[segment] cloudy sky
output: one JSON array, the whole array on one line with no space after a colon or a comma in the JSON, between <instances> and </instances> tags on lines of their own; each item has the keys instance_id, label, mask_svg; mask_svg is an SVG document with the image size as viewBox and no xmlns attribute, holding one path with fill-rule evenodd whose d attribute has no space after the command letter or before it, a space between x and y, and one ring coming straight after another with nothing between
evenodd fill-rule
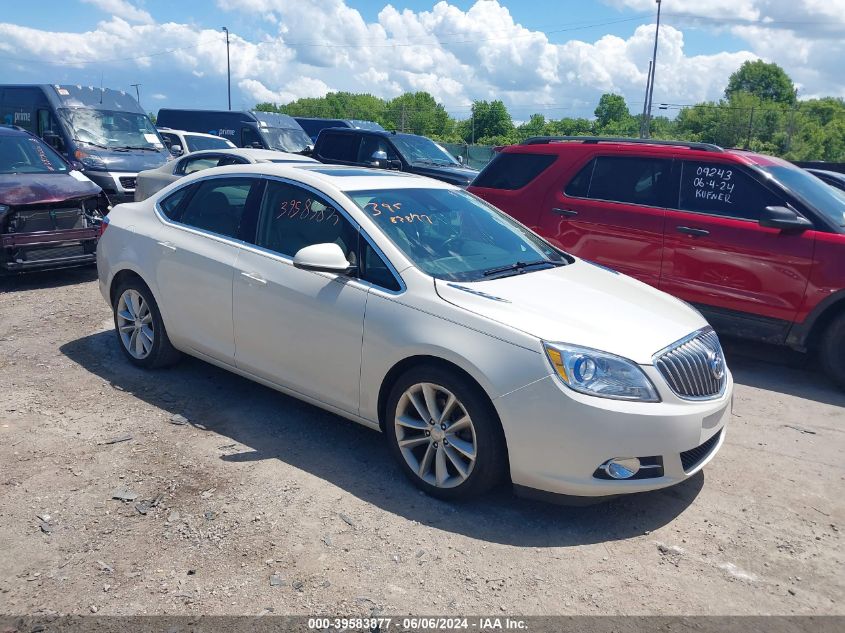
<instances>
[{"instance_id":1,"label":"cloudy sky","mask_svg":"<svg viewBox=\"0 0 845 633\"><path fill-rule=\"evenodd\" d=\"M226 107L226 48L222 25L231 31L232 107L251 107L258 101L284 102L337 90L365 92L388 98L406 91L427 90L459 118L467 117L472 99L503 99L518 120L540 111L550 118L591 115L601 92L623 93L633 111L642 107L645 79L653 43L655 0L441 0L40 0L36 3L6 2L0 14L0 83L74 83L132 90L130 84L140 83L142 105L153 112L162 107ZM654 103L685 104L719 97L731 72L747 59L762 58L782 65L800 88L800 96L845 96L845 0L664 0Z\"/></svg>"}]
</instances>

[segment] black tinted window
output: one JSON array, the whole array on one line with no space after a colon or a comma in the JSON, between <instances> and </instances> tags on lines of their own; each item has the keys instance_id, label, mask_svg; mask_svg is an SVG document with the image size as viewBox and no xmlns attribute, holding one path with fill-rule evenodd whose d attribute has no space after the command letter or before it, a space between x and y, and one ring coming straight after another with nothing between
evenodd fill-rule
<instances>
[{"instance_id":1,"label":"black tinted window","mask_svg":"<svg viewBox=\"0 0 845 633\"><path fill-rule=\"evenodd\" d=\"M472 186L509 190L521 189L529 183L554 163L557 157L553 155L510 153L498 153L493 160L475 179Z\"/></svg>"},{"instance_id":2,"label":"black tinted window","mask_svg":"<svg viewBox=\"0 0 845 633\"><path fill-rule=\"evenodd\" d=\"M357 263L357 231L330 203L309 191L293 185L277 181L268 181L261 208L256 244L292 258L303 247L324 243L335 243L339 245L351 263Z\"/></svg>"},{"instance_id":3,"label":"black tinted window","mask_svg":"<svg viewBox=\"0 0 845 633\"><path fill-rule=\"evenodd\" d=\"M783 201L742 170L730 165L702 162L684 161L682 169L679 207L683 210L757 221L764 207L783 205Z\"/></svg>"},{"instance_id":4,"label":"black tinted window","mask_svg":"<svg viewBox=\"0 0 845 633\"><path fill-rule=\"evenodd\" d=\"M244 210L251 187L256 181L250 178L215 178L200 183L181 215L181 223L228 237L238 237Z\"/></svg>"},{"instance_id":5,"label":"black tinted window","mask_svg":"<svg viewBox=\"0 0 845 633\"><path fill-rule=\"evenodd\" d=\"M320 156L328 159L348 162L352 162L356 161L360 139L359 135L351 134L336 134L323 132L323 140L321 141Z\"/></svg>"},{"instance_id":6,"label":"black tinted window","mask_svg":"<svg viewBox=\"0 0 845 633\"><path fill-rule=\"evenodd\" d=\"M381 287L389 290L398 291L402 289L400 285L386 263L381 257L366 240L361 240L361 260L359 266L359 277L364 280Z\"/></svg>"},{"instance_id":7,"label":"black tinted window","mask_svg":"<svg viewBox=\"0 0 845 633\"><path fill-rule=\"evenodd\" d=\"M588 197L589 187L596 161L594 158L584 166L569 183L565 189L565 195L572 197Z\"/></svg>"},{"instance_id":8,"label":"black tinted window","mask_svg":"<svg viewBox=\"0 0 845 633\"><path fill-rule=\"evenodd\" d=\"M671 169L671 159L661 159L642 157L616 157L603 156L596 157L588 192L588 198L642 205L664 207L669 205Z\"/></svg>"},{"instance_id":9,"label":"black tinted window","mask_svg":"<svg viewBox=\"0 0 845 633\"><path fill-rule=\"evenodd\" d=\"M159 206L166 217L172 220L178 220L178 215L183 202L187 198L189 193L194 189L194 184L186 187L183 187L170 195L159 203Z\"/></svg>"},{"instance_id":10,"label":"black tinted window","mask_svg":"<svg viewBox=\"0 0 845 633\"><path fill-rule=\"evenodd\" d=\"M261 139L258 133L254 128L248 127L243 127L241 137L242 143L242 147L254 147L263 148L264 144Z\"/></svg>"}]
</instances>

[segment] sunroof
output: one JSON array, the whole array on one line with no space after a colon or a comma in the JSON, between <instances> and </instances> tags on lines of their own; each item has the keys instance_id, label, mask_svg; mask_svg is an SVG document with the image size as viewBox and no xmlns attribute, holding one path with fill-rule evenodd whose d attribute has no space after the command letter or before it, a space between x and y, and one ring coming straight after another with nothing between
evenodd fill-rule
<instances>
[{"instance_id":1,"label":"sunroof","mask_svg":"<svg viewBox=\"0 0 845 633\"><path fill-rule=\"evenodd\" d=\"M304 168L314 172L326 175L341 177L354 177L377 176L397 176L408 175L392 170L380 170L376 171L371 169L348 167L350 168L338 167L333 168L328 166L320 167L302 166Z\"/></svg>"}]
</instances>

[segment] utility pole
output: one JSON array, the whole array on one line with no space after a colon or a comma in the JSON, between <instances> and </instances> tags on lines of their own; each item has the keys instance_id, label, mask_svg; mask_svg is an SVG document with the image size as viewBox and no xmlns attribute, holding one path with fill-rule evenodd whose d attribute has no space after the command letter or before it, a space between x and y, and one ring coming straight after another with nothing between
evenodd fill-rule
<instances>
[{"instance_id":1,"label":"utility pole","mask_svg":"<svg viewBox=\"0 0 845 633\"><path fill-rule=\"evenodd\" d=\"M647 100L646 107L646 115L644 121L644 138L649 138L649 131L653 93L656 69L656 58L658 47L658 43L660 22L661 0L655 0L657 5L657 14L655 35L652 62L651 65Z\"/></svg>"},{"instance_id":2,"label":"utility pole","mask_svg":"<svg viewBox=\"0 0 845 633\"><path fill-rule=\"evenodd\" d=\"M651 74L653 63L650 59L647 75L647 81L640 127L640 138L646 138L646 120L648 109L648 103L651 80Z\"/></svg>"},{"instance_id":3,"label":"utility pole","mask_svg":"<svg viewBox=\"0 0 845 633\"><path fill-rule=\"evenodd\" d=\"M226 41L227 63L227 82L228 104L228 109L231 110L231 78L230 65L229 42L229 29L225 26L221 28L226 34Z\"/></svg>"},{"instance_id":4,"label":"utility pole","mask_svg":"<svg viewBox=\"0 0 845 633\"><path fill-rule=\"evenodd\" d=\"M795 115L798 103L797 100L798 91L799 90L795 89L795 100L792 105L790 116L786 149L788 152L791 148L792 140L794 132Z\"/></svg>"},{"instance_id":5,"label":"utility pole","mask_svg":"<svg viewBox=\"0 0 845 633\"><path fill-rule=\"evenodd\" d=\"M137 83L133 84L130 84L130 86L135 88L136 90L136 99L140 106L140 96L139 87L143 84Z\"/></svg>"},{"instance_id":6,"label":"utility pole","mask_svg":"<svg viewBox=\"0 0 845 633\"><path fill-rule=\"evenodd\" d=\"M405 133L406 118L405 105L406 104L402 103L401 120L401 132Z\"/></svg>"},{"instance_id":7,"label":"utility pole","mask_svg":"<svg viewBox=\"0 0 845 633\"><path fill-rule=\"evenodd\" d=\"M746 150L750 149L751 139L752 141L753 128L754 112L755 108L753 105L750 110L750 114L748 130L748 135L746 144L745 148Z\"/></svg>"}]
</instances>

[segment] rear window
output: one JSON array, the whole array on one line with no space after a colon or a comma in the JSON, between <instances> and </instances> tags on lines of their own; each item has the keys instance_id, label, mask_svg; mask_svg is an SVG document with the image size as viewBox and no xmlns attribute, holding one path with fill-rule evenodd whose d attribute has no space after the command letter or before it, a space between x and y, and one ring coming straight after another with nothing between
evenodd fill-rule
<instances>
[{"instance_id":1,"label":"rear window","mask_svg":"<svg viewBox=\"0 0 845 633\"><path fill-rule=\"evenodd\" d=\"M227 140L220 138L192 135L185 135L185 138L188 145L188 149L192 152L196 151L216 149L227 149L234 146Z\"/></svg>"},{"instance_id":2,"label":"rear window","mask_svg":"<svg viewBox=\"0 0 845 633\"><path fill-rule=\"evenodd\" d=\"M353 134L336 134L323 132L320 150L320 156L324 158L348 162L356 162L360 137Z\"/></svg>"},{"instance_id":3,"label":"rear window","mask_svg":"<svg viewBox=\"0 0 845 633\"><path fill-rule=\"evenodd\" d=\"M570 182L564 192L570 196L648 206L671 207L671 173L672 163L671 159L636 157L600 156L589 162Z\"/></svg>"},{"instance_id":4,"label":"rear window","mask_svg":"<svg viewBox=\"0 0 845 633\"><path fill-rule=\"evenodd\" d=\"M473 186L496 189L515 190L523 188L554 163L558 156L545 154L499 153L494 159L474 180Z\"/></svg>"}]
</instances>

